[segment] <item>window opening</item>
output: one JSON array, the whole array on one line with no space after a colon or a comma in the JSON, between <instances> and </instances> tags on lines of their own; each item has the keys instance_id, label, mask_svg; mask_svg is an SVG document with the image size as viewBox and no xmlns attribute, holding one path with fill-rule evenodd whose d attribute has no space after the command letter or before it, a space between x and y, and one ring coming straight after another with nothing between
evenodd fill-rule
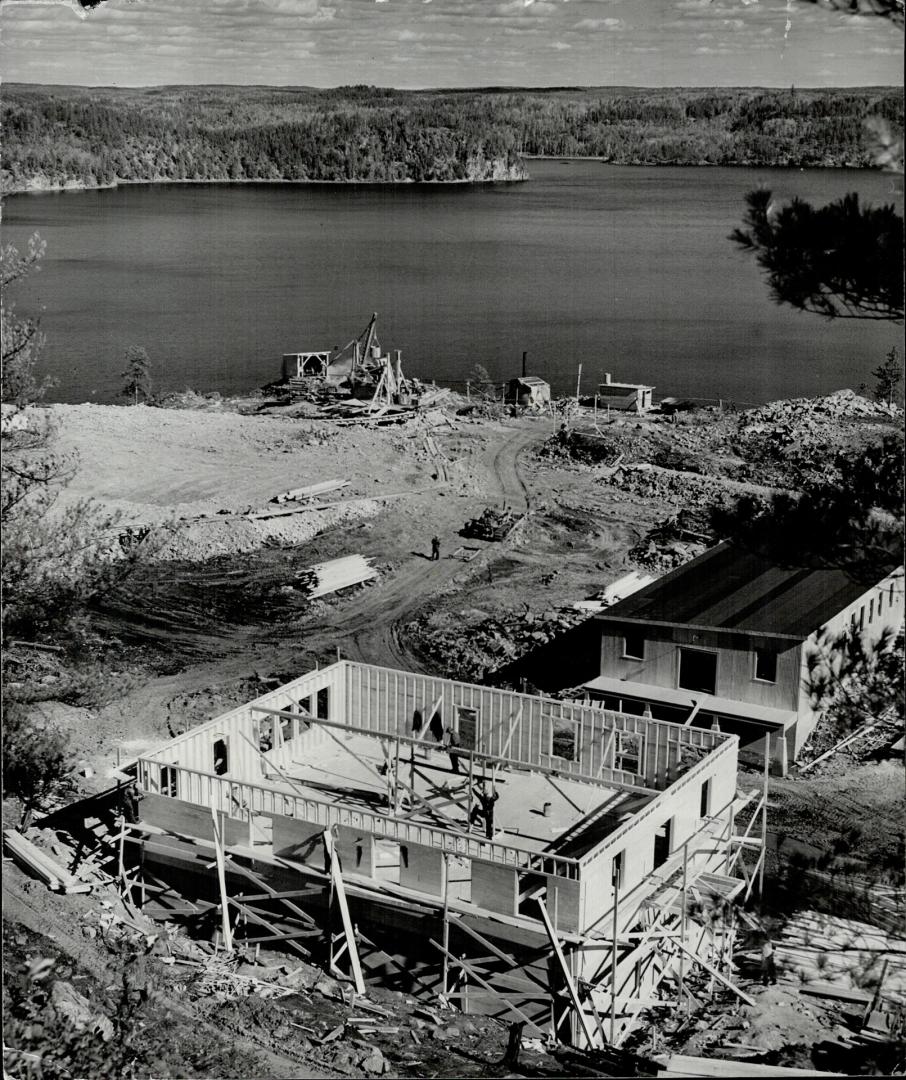
<instances>
[{"instance_id":1,"label":"window opening","mask_svg":"<svg viewBox=\"0 0 906 1080\"><path fill-rule=\"evenodd\" d=\"M329 719L329 688L325 687L318 691L316 697L316 706L317 712L316 714L318 719Z\"/></svg>"},{"instance_id":2,"label":"window opening","mask_svg":"<svg viewBox=\"0 0 906 1080\"><path fill-rule=\"evenodd\" d=\"M626 658L642 660L645 654L645 637L644 632L640 629L627 629L624 634L624 645L623 656Z\"/></svg>"},{"instance_id":3,"label":"window opening","mask_svg":"<svg viewBox=\"0 0 906 1080\"><path fill-rule=\"evenodd\" d=\"M708 817L710 810L711 788L711 779L709 778L704 780L701 786L700 801L700 817Z\"/></svg>"},{"instance_id":4,"label":"window opening","mask_svg":"<svg viewBox=\"0 0 906 1080\"><path fill-rule=\"evenodd\" d=\"M577 760L577 742L576 727L574 722L570 722L569 728L552 729L552 755L571 761Z\"/></svg>"},{"instance_id":5,"label":"window opening","mask_svg":"<svg viewBox=\"0 0 906 1080\"><path fill-rule=\"evenodd\" d=\"M229 767L227 739L223 735L218 735L213 744L213 770L216 775L221 776L227 773Z\"/></svg>"},{"instance_id":6,"label":"window opening","mask_svg":"<svg viewBox=\"0 0 906 1080\"><path fill-rule=\"evenodd\" d=\"M755 679L764 682L775 683L777 678L777 653L772 650L755 648Z\"/></svg>"},{"instance_id":7,"label":"window opening","mask_svg":"<svg viewBox=\"0 0 906 1080\"><path fill-rule=\"evenodd\" d=\"M868 620L869 624L873 621L874 613L874 598L871 598L869 602L869 611Z\"/></svg>"},{"instance_id":8,"label":"window opening","mask_svg":"<svg viewBox=\"0 0 906 1080\"><path fill-rule=\"evenodd\" d=\"M160 773L160 786L161 794L169 797L178 798L178 790L177 773L174 765L162 765Z\"/></svg>"},{"instance_id":9,"label":"window opening","mask_svg":"<svg viewBox=\"0 0 906 1080\"><path fill-rule=\"evenodd\" d=\"M641 771L642 743L642 733L619 731L616 738L615 768L638 775Z\"/></svg>"},{"instance_id":10,"label":"window opening","mask_svg":"<svg viewBox=\"0 0 906 1080\"><path fill-rule=\"evenodd\" d=\"M654 838L654 869L658 868L666 861L670 854L671 846L672 818L661 826L656 832Z\"/></svg>"},{"instance_id":11,"label":"window opening","mask_svg":"<svg viewBox=\"0 0 906 1080\"><path fill-rule=\"evenodd\" d=\"M859 628L860 630L864 628L865 620L865 609L864 605L860 607L859 622Z\"/></svg>"},{"instance_id":12,"label":"window opening","mask_svg":"<svg viewBox=\"0 0 906 1080\"><path fill-rule=\"evenodd\" d=\"M713 694L716 692L717 653L695 649L680 648L679 686L683 689Z\"/></svg>"},{"instance_id":13,"label":"window opening","mask_svg":"<svg viewBox=\"0 0 906 1080\"><path fill-rule=\"evenodd\" d=\"M616 889L622 889L624 882L625 858L625 850L621 850L613 856L612 863L612 883Z\"/></svg>"},{"instance_id":14,"label":"window opening","mask_svg":"<svg viewBox=\"0 0 906 1080\"><path fill-rule=\"evenodd\" d=\"M459 745L464 749L475 750L477 743L478 717L478 710L471 708L457 707Z\"/></svg>"}]
</instances>

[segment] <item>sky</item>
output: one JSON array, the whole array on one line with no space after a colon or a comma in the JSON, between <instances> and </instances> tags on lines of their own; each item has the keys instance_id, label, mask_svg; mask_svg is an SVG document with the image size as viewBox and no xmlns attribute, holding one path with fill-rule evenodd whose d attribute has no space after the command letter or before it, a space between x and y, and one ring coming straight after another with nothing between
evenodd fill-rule
<instances>
[{"instance_id":1,"label":"sky","mask_svg":"<svg viewBox=\"0 0 906 1080\"><path fill-rule=\"evenodd\" d=\"M812 86L903 85L903 31L874 16L841 14L825 4L793 0L108 0L86 15L73 0L3 0L0 6L0 73L5 81L90 85L142 86L181 83L212 83L331 86L362 83L403 88L474 86L628 85L643 86Z\"/></svg>"}]
</instances>

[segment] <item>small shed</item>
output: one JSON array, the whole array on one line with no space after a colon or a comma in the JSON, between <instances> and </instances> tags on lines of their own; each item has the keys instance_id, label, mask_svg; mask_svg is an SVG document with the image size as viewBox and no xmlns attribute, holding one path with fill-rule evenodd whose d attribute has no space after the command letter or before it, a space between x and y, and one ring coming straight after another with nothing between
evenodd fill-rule
<instances>
[{"instance_id":1,"label":"small shed","mask_svg":"<svg viewBox=\"0 0 906 1080\"><path fill-rule=\"evenodd\" d=\"M507 386L506 403L539 408L550 402L551 398L550 385L539 377L529 376L521 376L510 380Z\"/></svg>"},{"instance_id":2,"label":"small shed","mask_svg":"<svg viewBox=\"0 0 906 1080\"><path fill-rule=\"evenodd\" d=\"M605 381L598 386L597 394L600 404L610 408L626 411L636 411L639 415L652 409L652 395L654 387L645 385L616 382L612 380L611 376L608 372L605 376Z\"/></svg>"},{"instance_id":3,"label":"small shed","mask_svg":"<svg viewBox=\"0 0 906 1080\"><path fill-rule=\"evenodd\" d=\"M304 352L283 354L283 375L284 381L288 381L292 378L322 378L327 376L330 362L330 349Z\"/></svg>"}]
</instances>

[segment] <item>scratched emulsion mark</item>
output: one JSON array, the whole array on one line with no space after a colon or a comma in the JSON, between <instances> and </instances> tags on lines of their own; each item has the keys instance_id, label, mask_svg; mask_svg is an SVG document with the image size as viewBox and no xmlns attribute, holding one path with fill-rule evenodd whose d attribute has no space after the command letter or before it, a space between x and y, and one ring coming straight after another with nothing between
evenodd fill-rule
<instances>
[{"instance_id":1,"label":"scratched emulsion mark","mask_svg":"<svg viewBox=\"0 0 906 1080\"><path fill-rule=\"evenodd\" d=\"M40 6L62 6L70 10L80 19L85 19L90 11L106 2L106 0L2 0L5 5Z\"/></svg>"}]
</instances>

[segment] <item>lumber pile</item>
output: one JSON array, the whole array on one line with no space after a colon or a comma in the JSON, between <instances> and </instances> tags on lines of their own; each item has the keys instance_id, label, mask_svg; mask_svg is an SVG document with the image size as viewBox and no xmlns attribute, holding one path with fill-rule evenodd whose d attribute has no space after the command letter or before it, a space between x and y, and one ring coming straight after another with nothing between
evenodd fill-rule
<instances>
[{"instance_id":1,"label":"lumber pile","mask_svg":"<svg viewBox=\"0 0 906 1080\"><path fill-rule=\"evenodd\" d=\"M297 502L307 501L348 486L350 480L328 480L283 492L273 497L272 502L278 504L292 501Z\"/></svg>"},{"instance_id":2,"label":"lumber pile","mask_svg":"<svg viewBox=\"0 0 906 1080\"><path fill-rule=\"evenodd\" d=\"M60 864L48 854L40 849L24 836L12 829L6 829L3 834L5 848L20 866L32 873L46 884L51 890L69 894L90 892L92 887L90 883L82 880L70 873Z\"/></svg>"},{"instance_id":3,"label":"lumber pile","mask_svg":"<svg viewBox=\"0 0 906 1080\"><path fill-rule=\"evenodd\" d=\"M298 576L299 588L307 594L309 598L314 599L375 578L378 574L372 565L372 559L357 554L317 564L303 571Z\"/></svg>"},{"instance_id":4,"label":"lumber pile","mask_svg":"<svg viewBox=\"0 0 906 1080\"><path fill-rule=\"evenodd\" d=\"M782 977L807 992L810 986L818 985L825 990L815 996L827 996L827 986L835 987L843 998L847 992L874 988L881 982L880 992L886 999L906 1005L906 940L863 922L815 912L800 912L788 921L774 939L776 961Z\"/></svg>"}]
</instances>

